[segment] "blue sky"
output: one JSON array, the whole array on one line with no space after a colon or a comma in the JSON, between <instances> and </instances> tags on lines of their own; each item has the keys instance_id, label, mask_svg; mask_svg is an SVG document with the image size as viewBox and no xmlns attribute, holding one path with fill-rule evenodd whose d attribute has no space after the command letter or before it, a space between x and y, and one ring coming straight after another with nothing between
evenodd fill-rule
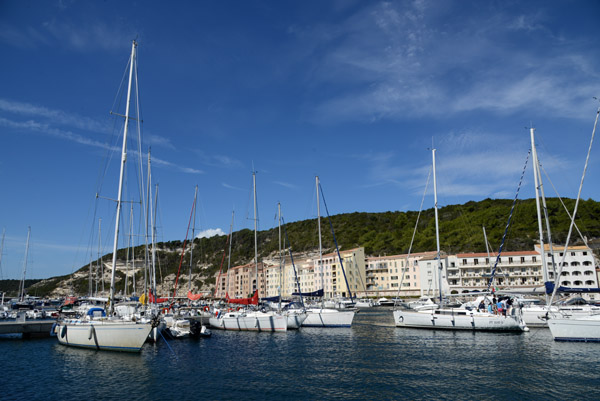
<instances>
[{"instance_id":1,"label":"blue sky","mask_svg":"<svg viewBox=\"0 0 600 401\"><path fill-rule=\"evenodd\" d=\"M319 174L331 214L359 211L418 210L431 162L431 143L437 148L438 204L444 205L488 198L513 198L530 144L528 126L536 127L540 160L561 197L576 197L584 162L600 95L600 54L598 50L600 4L596 1L177 1L0 1L0 229L7 230L1 264L3 278L21 278L28 225L32 231L27 278L40 278L69 273L88 262L99 218L103 218L102 253L112 252L114 203L94 198L101 184L103 197L115 198L118 154L108 152L118 143L109 114L127 64L132 40L137 37L144 152L152 146L153 182L159 184L158 238L164 240L184 239L196 184L200 187L197 231L228 231L232 209L236 214L235 230L252 226L251 167L257 170L260 230L275 226L276 202L280 202L287 222L316 217L314 176ZM598 150L594 148L582 197L600 199ZM534 197L532 177L529 169L521 198ZM433 207L431 192L425 200L425 208ZM110 161L104 180L100 179L108 156ZM547 196L557 194L547 185Z\"/></svg>"}]
</instances>

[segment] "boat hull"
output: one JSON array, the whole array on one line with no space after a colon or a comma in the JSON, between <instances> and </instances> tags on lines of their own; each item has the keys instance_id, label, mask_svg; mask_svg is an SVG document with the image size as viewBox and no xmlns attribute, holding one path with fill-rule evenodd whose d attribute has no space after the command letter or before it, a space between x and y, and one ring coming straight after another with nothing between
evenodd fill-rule
<instances>
[{"instance_id":1,"label":"boat hull","mask_svg":"<svg viewBox=\"0 0 600 401\"><path fill-rule=\"evenodd\" d=\"M142 323L123 321L112 321L108 320L100 321L81 321L63 321L57 322L55 332L60 343L64 345L101 350L121 351L130 352L140 352L141 349L152 329L152 323Z\"/></svg>"},{"instance_id":2,"label":"boat hull","mask_svg":"<svg viewBox=\"0 0 600 401\"><path fill-rule=\"evenodd\" d=\"M307 314L305 313L288 313L283 315L287 318L287 329L299 329L307 318Z\"/></svg>"},{"instance_id":3,"label":"boat hull","mask_svg":"<svg viewBox=\"0 0 600 401\"><path fill-rule=\"evenodd\" d=\"M551 318L548 322L548 326L555 341L591 342L600 342L600 315L578 318Z\"/></svg>"},{"instance_id":4,"label":"boat hull","mask_svg":"<svg viewBox=\"0 0 600 401\"><path fill-rule=\"evenodd\" d=\"M254 313L232 312L228 312L222 315L209 318L210 327L223 330L244 331L275 332L283 332L287 331L287 318L282 315L271 313L266 313L258 312Z\"/></svg>"},{"instance_id":5,"label":"boat hull","mask_svg":"<svg viewBox=\"0 0 600 401\"><path fill-rule=\"evenodd\" d=\"M411 311L397 310L393 312L395 326L400 327L420 328L429 329L464 330L481 331L509 331L520 332L524 331L526 327L519 318L512 316L504 316L460 310L462 311L444 310Z\"/></svg>"},{"instance_id":6,"label":"boat hull","mask_svg":"<svg viewBox=\"0 0 600 401\"><path fill-rule=\"evenodd\" d=\"M353 311L343 311L332 309L307 309L307 317L302 324L303 327L351 327L355 312Z\"/></svg>"}]
</instances>

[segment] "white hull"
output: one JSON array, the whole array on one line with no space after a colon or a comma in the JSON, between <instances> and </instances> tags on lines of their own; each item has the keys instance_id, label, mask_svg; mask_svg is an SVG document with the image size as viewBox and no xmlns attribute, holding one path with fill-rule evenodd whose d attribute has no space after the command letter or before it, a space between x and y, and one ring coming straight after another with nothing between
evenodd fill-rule
<instances>
[{"instance_id":1,"label":"white hull","mask_svg":"<svg viewBox=\"0 0 600 401\"><path fill-rule=\"evenodd\" d=\"M333 309L307 309L307 317L301 326L306 327L351 327L355 312L353 311L341 311Z\"/></svg>"},{"instance_id":2,"label":"white hull","mask_svg":"<svg viewBox=\"0 0 600 401\"><path fill-rule=\"evenodd\" d=\"M554 340L559 341L600 342L600 315L593 315L593 316L565 318L551 318L548 322L549 327Z\"/></svg>"},{"instance_id":3,"label":"white hull","mask_svg":"<svg viewBox=\"0 0 600 401\"><path fill-rule=\"evenodd\" d=\"M228 312L218 317L210 317L209 322L212 327L218 329L240 331L283 332L287 331L287 318L282 315L274 313L254 312L247 313L241 312Z\"/></svg>"},{"instance_id":4,"label":"white hull","mask_svg":"<svg viewBox=\"0 0 600 401\"><path fill-rule=\"evenodd\" d=\"M548 313L548 307L544 305L536 305L532 306L527 306L522 308L522 317L524 322L530 327L548 327L548 319L553 319L559 311L562 316L568 318L572 317L575 318L583 318L591 315L600 313L600 307L590 305L572 306L563 306L559 308L555 306L552 307L549 314ZM548 318L546 318L547 313L548 314Z\"/></svg>"},{"instance_id":5,"label":"white hull","mask_svg":"<svg viewBox=\"0 0 600 401\"><path fill-rule=\"evenodd\" d=\"M462 309L438 309L436 310L410 311L397 310L393 312L394 319L396 327L404 327L434 329L465 330L488 331L523 331L527 328L517 316L502 316L474 311L470 311Z\"/></svg>"},{"instance_id":6,"label":"white hull","mask_svg":"<svg viewBox=\"0 0 600 401\"><path fill-rule=\"evenodd\" d=\"M287 329L299 329L303 324L307 318L307 313L298 313L288 312L283 314L286 318L287 320Z\"/></svg>"},{"instance_id":7,"label":"white hull","mask_svg":"<svg viewBox=\"0 0 600 401\"><path fill-rule=\"evenodd\" d=\"M61 321L57 322L55 332L60 343L65 345L102 350L106 350L136 352L140 351L152 328L152 324L118 320L114 321L107 320L89 321L71 320L73 321Z\"/></svg>"}]
</instances>

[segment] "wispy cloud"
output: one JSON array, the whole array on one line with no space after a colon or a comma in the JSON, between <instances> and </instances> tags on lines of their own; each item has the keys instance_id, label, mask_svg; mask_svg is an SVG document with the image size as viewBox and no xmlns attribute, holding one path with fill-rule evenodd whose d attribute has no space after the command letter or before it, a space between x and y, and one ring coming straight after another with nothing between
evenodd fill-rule
<instances>
[{"instance_id":1,"label":"wispy cloud","mask_svg":"<svg viewBox=\"0 0 600 401\"><path fill-rule=\"evenodd\" d=\"M37 122L32 120L24 121L15 121L0 117L0 125L9 128L22 132L27 131L51 136L57 138L77 143L82 145L109 150L113 152L121 152L121 147L112 146L108 143L88 138L68 130L64 130L52 127L49 124ZM152 160L154 164L161 166L170 168L181 172L195 174L203 174L203 170L178 165L168 161L153 157ZM129 151L138 154L137 151Z\"/></svg>"},{"instance_id":2,"label":"wispy cloud","mask_svg":"<svg viewBox=\"0 0 600 401\"><path fill-rule=\"evenodd\" d=\"M103 133L109 133L111 129L109 125L90 118L78 115L74 113L68 113L64 111L52 109L28 103L5 99L0 98L0 110L6 112L26 116L30 116L39 118L43 118L55 124L63 125L94 132Z\"/></svg>"},{"instance_id":3,"label":"wispy cloud","mask_svg":"<svg viewBox=\"0 0 600 401\"><path fill-rule=\"evenodd\" d=\"M238 160L226 155L214 154L208 154L201 150L196 150L196 154L197 154L199 158L201 163L210 166L214 167L229 168L233 168L242 166L242 163Z\"/></svg>"},{"instance_id":4,"label":"wispy cloud","mask_svg":"<svg viewBox=\"0 0 600 401\"><path fill-rule=\"evenodd\" d=\"M311 76L314 85L329 86L331 95L321 100L315 108L315 119L322 122L345 120L369 121L455 115L475 110L501 114L529 110L536 115L549 113L567 118L586 118L581 106L596 92L592 83L598 80L597 70L588 67L595 64L593 53L586 52L576 38L567 41L557 36L546 26L543 14L517 18L500 8L480 9L477 14L464 13L463 2L446 2L443 7L423 1L368 4L341 24L331 27L321 26L289 30L300 40L314 41L304 56L318 60ZM454 20L460 14L460 23L447 24L446 20L450 15ZM515 31L519 31L519 40L523 46L515 47Z\"/></svg>"},{"instance_id":5,"label":"wispy cloud","mask_svg":"<svg viewBox=\"0 0 600 401\"><path fill-rule=\"evenodd\" d=\"M278 181L273 181L274 184L290 189L297 190L298 188L298 186L290 183Z\"/></svg>"},{"instance_id":6,"label":"wispy cloud","mask_svg":"<svg viewBox=\"0 0 600 401\"><path fill-rule=\"evenodd\" d=\"M82 21L75 23L63 20L51 20L44 23L43 28L46 32L52 35L57 42L65 43L71 48L78 51L87 51L101 49L107 51L119 50L128 47L133 39L136 37L136 33L132 27L121 23L115 19L110 25L103 22L95 21L89 23Z\"/></svg>"},{"instance_id":7,"label":"wispy cloud","mask_svg":"<svg viewBox=\"0 0 600 401\"><path fill-rule=\"evenodd\" d=\"M101 50L106 51L121 50L128 47L136 35L136 29L116 18L108 23L96 20L88 21L81 19L72 22L67 19L54 18L35 25L19 26L4 24L0 28L0 41L11 46L29 49L42 46L65 47L78 52L95 51Z\"/></svg>"},{"instance_id":8,"label":"wispy cloud","mask_svg":"<svg viewBox=\"0 0 600 401\"><path fill-rule=\"evenodd\" d=\"M223 182L221 185L226 188L238 191L243 191L245 190Z\"/></svg>"}]
</instances>

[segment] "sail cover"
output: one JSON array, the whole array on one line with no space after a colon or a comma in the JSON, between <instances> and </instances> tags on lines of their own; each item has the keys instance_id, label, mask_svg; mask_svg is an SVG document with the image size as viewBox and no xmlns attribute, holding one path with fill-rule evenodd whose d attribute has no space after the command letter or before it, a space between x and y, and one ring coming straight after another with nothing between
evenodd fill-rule
<instances>
[{"instance_id":1,"label":"sail cover","mask_svg":"<svg viewBox=\"0 0 600 401\"><path fill-rule=\"evenodd\" d=\"M195 301L200 299L201 297L202 299L202 294L194 294L190 291L188 291L187 296L188 299L192 301Z\"/></svg>"},{"instance_id":2,"label":"sail cover","mask_svg":"<svg viewBox=\"0 0 600 401\"><path fill-rule=\"evenodd\" d=\"M319 290L311 292L303 292L301 293L295 292L291 295L296 296L302 295L304 297L323 297L324 293L324 290L322 289Z\"/></svg>"},{"instance_id":3,"label":"sail cover","mask_svg":"<svg viewBox=\"0 0 600 401\"><path fill-rule=\"evenodd\" d=\"M558 290L559 292L568 293L600 293L600 288L575 288L569 287L559 286ZM547 282L545 283L546 289L546 293L548 294L552 294L556 285L552 282Z\"/></svg>"},{"instance_id":4,"label":"sail cover","mask_svg":"<svg viewBox=\"0 0 600 401\"><path fill-rule=\"evenodd\" d=\"M249 305L251 304L258 305L258 290L256 290L254 294L251 298L239 298L231 299L227 293L226 296L226 301L231 304L236 304Z\"/></svg>"}]
</instances>

